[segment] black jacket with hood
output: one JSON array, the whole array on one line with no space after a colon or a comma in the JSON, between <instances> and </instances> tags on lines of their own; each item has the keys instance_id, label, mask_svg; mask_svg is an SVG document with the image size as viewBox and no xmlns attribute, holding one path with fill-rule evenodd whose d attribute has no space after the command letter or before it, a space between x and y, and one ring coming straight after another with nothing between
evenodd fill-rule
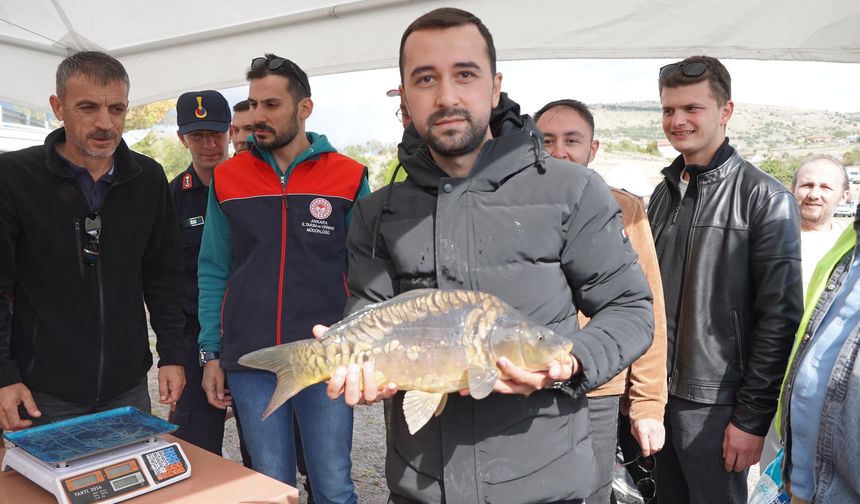
<instances>
[{"instance_id":1,"label":"black jacket with hood","mask_svg":"<svg viewBox=\"0 0 860 504\"><path fill-rule=\"evenodd\" d=\"M114 153L114 180L107 190L101 209L100 256L93 266L85 263L82 251L84 221L91 211L82 191L55 150L56 144L66 141L63 127L48 135L44 145L0 155L0 387L22 382L30 388L76 403L92 403L111 398L141 383L152 363L143 301L149 308L151 324L158 338L159 365L184 363L187 348L181 333L185 322L182 310L183 281L182 252L178 222L162 167L152 159L131 151L122 140Z\"/></svg>"},{"instance_id":2,"label":"black jacket with hood","mask_svg":"<svg viewBox=\"0 0 860 504\"><path fill-rule=\"evenodd\" d=\"M546 156L532 118L519 115L519 106L503 95L499 106L493 112L490 125L494 138L484 144L469 177L450 178L437 166L413 126L406 130L398 153L409 179L381 189L358 203L348 237L350 257L348 284L351 292L347 312L412 289L429 287L478 290L495 294L515 308L574 341L573 352L583 368L566 389L537 391L529 396L493 394L480 401L450 393L445 411L412 436L408 432L402 412L402 394L395 395L388 439L386 475L393 502L503 503L560 502L587 497L596 485L596 472L588 426L585 392L611 379L645 351L650 344L653 322L649 289L623 231L619 210L607 186L594 171ZM583 331L578 327L577 310L593 318Z\"/></svg>"}]
</instances>

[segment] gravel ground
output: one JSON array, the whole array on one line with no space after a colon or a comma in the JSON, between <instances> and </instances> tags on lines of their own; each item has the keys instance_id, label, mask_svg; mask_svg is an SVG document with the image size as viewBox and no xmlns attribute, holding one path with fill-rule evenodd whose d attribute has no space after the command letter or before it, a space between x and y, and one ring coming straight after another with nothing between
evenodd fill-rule
<instances>
[{"instance_id":1,"label":"gravel ground","mask_svg":"<svg viewBox=\"0 0 860 504\"><path fill-rule=\"evenodd\" d=\"M378 403L372 406L355 407L352 456L353 462L352 474L359 502L371 504L381 504L386 502L388 493L384 476L385 434L382 403ZM223 453L225 458L237 463L241 463L234 418L229 418L226 423ZM157 398L157 368L154 365L149 374L149 382L151 397ZM167 418L168 407L157 403L157 399L153 403L153 415ZM759 477L759 468L756 464L750 469L748 483L751 489ZM300 504L306 504L306 495L300 487ZM151 337L151 346L154 352L154 339ZM633 504L638 501L631 500L626 503ZM626 504L624 500L618 501Z\"/></svg>"}]
</instances>

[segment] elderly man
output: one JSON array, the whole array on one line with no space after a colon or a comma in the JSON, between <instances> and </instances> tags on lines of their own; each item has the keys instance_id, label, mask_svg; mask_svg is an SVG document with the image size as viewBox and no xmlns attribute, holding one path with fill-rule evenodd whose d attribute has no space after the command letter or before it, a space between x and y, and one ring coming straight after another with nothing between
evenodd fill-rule
<instances>
[{"instance_id":1,"label":"elderly man","mask_svg":"<svg viewBox=\"0 0 860 504\"><path fill-rule=\"evenodd\" d=\"M848 176L841 162L831 156L825 155L815 155L806 160L796 171L792 180L792 191L800 208L801 246L803 285L805 291L816 265L823 256L833 245L845 227L833 218L837 206L849 200L850 196Z\"/></svg>"},{"instance_id":2,"label":"elderly man","mask_svg":"<svg viewBox=\"0 0 860 504\"><path fill-rule=\"evenodd\" d=\"M49 99L54 113L65 125L47 136L44 145L0 155L0 428L12 430L122 406L134 406L148 413L151 405L145 376L152 363L144 306L145 301L158 342L160 403L171 404L179 398L185 384L183 363L189 350L182 335L182 253L178 221L162 167L152 159L129 150L121 136L128 107L129 78L121 62L101 52L81 52L64 59L57 69L56 94Z\"/></svg>"},{"instance_id":3,"label":"elderly man","mask_svg":"<svg viewBox=\"0 0 860 504\"><path fill-rule=\"evenodd\" d=\"M847 174L841 162L829 155L814 155L803 162L794 173L791 188L800 209L802 274L803 289L805 293L818 263L832 247L844 229L844 225L833 218L836 207L850 199L849 182ZM767 435L760 462L762 468L765 468L775 459L781 444L773 425Z\"/></svg>"},{"instance_id":4,"label":"elderly man","mask_svg":"<svg viewBox=\"0 0 860 504\"><path fill-rule=\"evenodd\" d=\"M796 333L790 364L781 391L777 427L784 441L783 479L792 497L792 504L818 503L823 504L860 502L860 437L860 362L857 358L860 347L860 257L857 253L857 235L860 225L857 216L853 227L843 231L832 248L821 259L808 287L808 300L801 324Z\"/></svg>"}]
</instances>

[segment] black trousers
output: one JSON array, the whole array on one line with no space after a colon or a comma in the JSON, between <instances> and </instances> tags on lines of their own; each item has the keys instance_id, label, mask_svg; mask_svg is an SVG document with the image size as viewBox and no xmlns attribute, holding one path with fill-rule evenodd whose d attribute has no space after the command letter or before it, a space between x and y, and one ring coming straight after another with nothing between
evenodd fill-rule
<instances>
[{"instance_id":1,"label":"black trousers","mask_svg":"<svg viewBox=\"0 0 860 504\"><path fill-rule=\"evenodd\" d=\"M654 474L657 486L656 502L662 504L747 504L747 471L726 473L722 453L724 433L733 412L733 405L712 405L696 403L669 396L665 418L666 430L666 445L657 455L657 466Z\"/></svg>"}]
</instances>

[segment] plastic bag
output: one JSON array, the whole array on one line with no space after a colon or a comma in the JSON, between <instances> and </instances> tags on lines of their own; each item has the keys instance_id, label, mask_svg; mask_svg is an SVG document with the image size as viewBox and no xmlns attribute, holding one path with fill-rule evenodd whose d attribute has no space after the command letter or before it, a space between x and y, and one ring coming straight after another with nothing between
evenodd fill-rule
<instances>
[{"instance_id":1,"label":"plastic bag","mask_svg":"<svg viewBox=\"0 0 860 504\"><path fill-rule=\"evenodd\" d=\"M761 474L760 478L750 492L748 504L788 504L790 499L786 492L783 485L781 468L784 454L781 447L774 459Z\"/></svg>"}]
</instances>

